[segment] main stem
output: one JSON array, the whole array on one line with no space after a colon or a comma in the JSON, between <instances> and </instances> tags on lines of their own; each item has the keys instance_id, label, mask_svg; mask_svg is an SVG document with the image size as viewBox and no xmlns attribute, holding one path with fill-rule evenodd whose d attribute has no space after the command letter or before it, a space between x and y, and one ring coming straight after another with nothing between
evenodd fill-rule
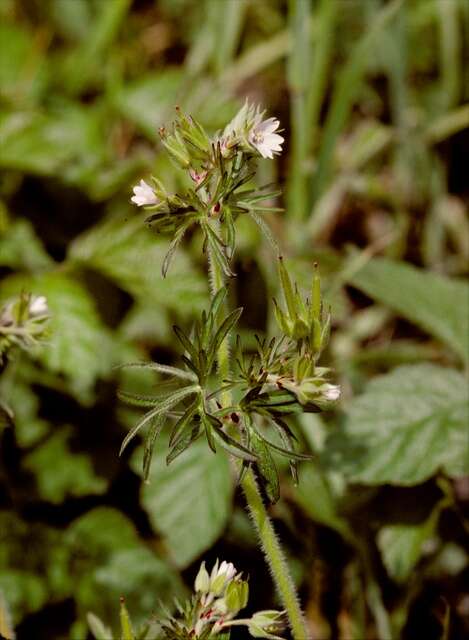
<instances>
[{"instance_id":1,"label":"main stem","mask_svg":"<svg viewBox=\"0 0 469 640\"><path fill-rule=\"evenodd\" d=\"M260 493L254 472L250 467L242 479L241 483L252 519L259 537L262 549L270 569L277 589L288 617L294 640L307 640L309 636L302 613L294 584L290 574L286 560ZM225 285L223 274L214 256L210 252L209 261L211 292L212 296ZM229 360L229 346L228 335L221 345L218 352L218 366L221 380L229 378L230 369ZM231 405L231 393L225 390L223 399L226 404Z\"/></svg>"}]
</instances>

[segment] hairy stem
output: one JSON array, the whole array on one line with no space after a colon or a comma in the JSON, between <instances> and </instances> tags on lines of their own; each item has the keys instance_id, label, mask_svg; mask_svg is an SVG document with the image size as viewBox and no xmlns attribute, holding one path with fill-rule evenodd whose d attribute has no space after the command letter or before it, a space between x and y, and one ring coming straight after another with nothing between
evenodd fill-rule
<instances>
[{"instance_id":1,"label":"hairy stem","mask_svg":"<svg viewBox=\"0 0 469 640\"><path fill-rule=\"evenodd\" d=\"M288 617L294 640L307 640L309 636L291 575L281 547L261 496L254 472L250 467L245 474L241 483L246 499L249 511L258 534L261 546ZM212 297L225 284L223 274L214 256L210 252L209 261L211 292ZM228 378L230 373L229 354L229 335L218 350L218 364L221 380ZM231 405L231 395L228 389L224 394L223 399L226 404Z\"/></svg>"}]
</instances>

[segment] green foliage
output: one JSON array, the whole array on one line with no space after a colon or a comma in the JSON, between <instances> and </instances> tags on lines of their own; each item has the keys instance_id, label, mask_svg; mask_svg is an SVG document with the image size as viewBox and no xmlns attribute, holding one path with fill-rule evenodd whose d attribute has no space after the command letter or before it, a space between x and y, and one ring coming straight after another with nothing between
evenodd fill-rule
<instances>
[{"instance_id":1,"label":"green foliage","mask_svg":"<svg viewBox=\"0 0 469 640\"><path fill-rule=\"evenodd\" d=\"M454 370L430 364L420 364L400 367L385 375L376 378L369 383L364 393L351 403L343 426L330 435L324 454L331 469L342 470L349 480L370 484L389 483L406 486L422 482L441 470L451 478L469 473L469 460L467 456L467 426L468 422L467 383L465 376Z\"/></svg>"},{"instance_id":2,"label":"green foliage","mask_svg":"<svg viewBox=\"0 0 469 640\"><path fill-rule=\"evenodd\" d=\"M231 506L233 487L228 459L220 451L215 455L205 443L199 440L192 445L183 456L178 457L169 467L165 463L165 452L160 450L155 453L150 484L142 486L141 492L142 502L155 529L163 534L166 548L176 566L183 568L187 566L214 543L222 533L227 522Z\"/></svg>"},{"instance_id":3,"label":"green foliage","mask_svg":"<svg viewBox=\"0 0 469 640\"><path fill-rule=\"evenodd\" d=\"M462 359L467 361L469 357L469 317L467 313L467 302L469 298L469 284L462 280L446 278L440 275L423 271L404 263L395 262L382 258L372 260L350 279L351 283L374 299L391 308L398 314L421 327L427 332L445 342Z\"/></svg>"},{"instance_id":4,"label":"green foliage","mask_svg":"<svg viewBox=\"0 0 469 640\"><path fill-rule=\"evenodd\" d=\"M105 492L107 484L103 478L99 478L93 470L90 459L84 454L72 454L67 443L72 429L66 428L55 433L24 459L24 467L35 474L38 490L42 498L54 504L61 504L67 496L79 496L93 494L101 494Z\"/></svg>"},{"instance_id":5,"label":"green foliage","mask_svg":"<svg viewBox=\"0 0 469 640\"><path fill-rule=\"evenodd\" d=\"M14 276L5 280L0 287L0 295L7 297L26 289L46 296L52 317L51 324L51 335L48 347L39 353L40 360L51 372L62 374L68 378L73 389L80 393L87 393L99 375L107 375L112 365L112 353L108 334L96 311L94 302L86 290L80 283L59 272L36 277Z\"/></svg>"},{"instance_id":6,"label":"green foliage","mask_svg":"<svg viewBox=\"0 0 469 640\"><path fill-rule=\"evenodd\" d=\"M160 0L156 3L121 0L1 0L0 9L0 121L0 309L24 293L48 298L50 334L25 350L9 347L0 369L0 589L18 636L85 638L87 612L117 625L103 636L119 638L119 598L125 595L136 637L164 599L184 598L199 554L234 554L253 581L252 604L274 599L265 582L247 520L242 533L234 524L245 503L235 480L254 469L270 498L283 497L271 511L285 542L310 626L319 637L410 638L443 634L450 640L469 635L459 602L467 570L467 437L468 289L469 232L464 171L469 115L464 48L469 11L461 0L392 2ZM259 161L257 172L232 198L226 180L210 187L241 210L204 220L205 248L200 228L181 225L177 239L155 235L129 201L140 178L154 175L170 194L196 191L195 179L169 162L158 129L174 116L174 108L193 114L212 142L223 136L225 127L247 98L280 119L286 149L278 162ZM206 250L229 272L228 293L216 320L218 328L233 307L245 307L235 331L240 333L239 351L225 338L222 343L230 374L217 362L207 377L199 440L177 457L192 438L190 415L200 397L190 394L169 410L167 426L159 412L145 424L119 459L120 443L161 398L196 382L180 377L165 384L175 371L190 373L172 326L176 323L192 343L191 325L208 305ZM307 321L314 262L320 263L324 315L332 308L332 334L314 374L341 387L340 412L318 404L317 386L297 384L308 377L304 362L289 363L288 387L267 386L262 366L276 363L281 377L286 344L275 325L273 298L290 314L276 275L275 255L284 255L298 317ZM177 116L184 151L200 156L204 135ZM244 448L244 469L231 469L222 449L235 453L228 435ZM209 153L233 179L239 169L235 158L222 160L216 146ZM173 369L118 368L116 364L155 361ZM174 426L174 461L166 468L167 446ZM0 595L0 632L5 635L3 601ZM126 406L115 398L117 388L132 403ZM240 420L241 407L251 414L252 424ZM252 205L272 208L257 215ZM197 179L205 170L199 156ZM285 197L269 185L281 184ZM189 139L196 133L199 150Z\"/></svg>"}]
</instances>

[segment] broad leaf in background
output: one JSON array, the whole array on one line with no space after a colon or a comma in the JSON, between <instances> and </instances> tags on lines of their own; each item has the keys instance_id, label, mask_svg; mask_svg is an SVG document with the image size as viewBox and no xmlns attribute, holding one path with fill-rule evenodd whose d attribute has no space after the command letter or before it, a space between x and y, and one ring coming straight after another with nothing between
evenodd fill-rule
<instances>
[{"instance_id":1,"label":"broad leaf in background","mask_svg":"<svg viewBox=\"0 0 469 640\"><path fill-rule=\"evenodd\" d=\"M403 523L386 525L378 532L377 541L384 563L389 575L397 582L403 583L409 579L414 568L421 556L424 543L435 533L441 511L448 502L446 497L436 505L427 519L419 523Z\"/></svg>"},{"instance_id":2,"label":"broad leaf in background","mask_svg":"<svg viewBox=\"0 0 469 640\"><path fill-rule=\"evenodd\" d=\"M130 220L111 218L78 238L71 246L69 258L72 263L83 264L100 272L115 281L120 287L145 303L168 307L183 313L189 313L203 308L207 294L207 286L201 275L194 267L181 249L176 253L169 274L164 280L161 276L161 268L170 240L154 234L145 227L142 218L138 215Z\"/></svg>"},{"instance_id":3,"label":"broad leaf in background","mask_svg":"<svg viewBox=\"0 0 469 640\"><path fill-rule=\"evenodd\" d=\"M399 366L390 373L373 379L368 385L364 393L352 401L342 427L336 429L328 439L323 458L328 467L343 472L350 481L373 484L413 485L422 482L440 470L452 478L469 473L468 432L469 409L467 380L459 371L428 364Z\"/></svg>"},{"instance_id":4,"label":"broad leaf in background","mask_svg":"<svg viewBox=\"0 0 469 640\"><path fill-rule=\"evenodd\" d=\"M98 477L94 472L90 458L86 454L75 453L70 450L68 443L71 429L65 428L56 432L27 456L24 461L24 467L35 474L39 493L42 498L54 504L59 504L68 496L79 496L91 494L103 494L108 486L104 478Z\"/></svg>"},{"instance_id":5,"label":"broad leaf in background","mask_svg":"<svg viewBox=\"0 0 469 640\"><path fill-rule=\"evenodd\" d=\"M302 464L299 472L300 480L298 486L294 488L294 494L297 501L314 521L327 526L335 530L346 540L351 540L353 535L345 518L341 517L338 511L336 501L325 474L318 468L314 462Z\"/></svg>"},{"instance_id":6,"label":"broad leaf in background","mask_svg":"<svg viewBox=\"0 0 469 640\"><path fill-rule=\"evenodd\" d=\"M350 283L374 299L390 307L396 312L447 344L464 360L469 361L469 284L460 280L452 279L418 269L408 264L383 258L376 258L371 260L359 271L349 278Z\"/></svg>"},{"instance_id":7,"label":"broad leaf in background","mask_svg":"<svg viewBox=\"0 0 469 640\"><path fill-rule=\"evenodd\" d=\"M0 515L0 590L7 595L14 626L18 623L24 615L38 610L43 606L61 600L72 594L73 582L67 567L69 552L61 544L61 536L58 530L36 522L24 522L13 513L2 511ZM39 548L47 557L47 562L42 563L35 551Z\"/></svg>"},{"instance_id":8,"label":"broad leaf in background","mask_svg":"<svg viewBox=\"0 0 469 640\"><path fill-rule=\"evenodd\" d=\"M107 621L115 620L119 605L119 596L124 596L132 610L132 616L138 623L148 619L158 606L158 602L162 602L171 608L174 598L184 595L182 583L177 573L163 560L155 554L141 542L132 523L119 511L109 508L95 508L73 522L68 529L66 535L66 542L74 560L73 574L75 579L74 595L82 618L91 610Z\"/></svg>"},{"instance_id":9,"label":"broad leaf in background","mask_svg":"<svg viewBox=\"0 0 469 640\"><path fill-rule=\"evenodd\" d=\"M7 227L6 232L2 234L0 252L0 266L7 266L11 268L31 270L49 268L53 265L53 261L44 249L42 243L36 235L32 224L28 221L23 219L19 219Z\"/></svg>"},{"instance_id":10,"label":"broad leaf in background","mask_svg":"<svg viewBox=\"0 0 469 640\"><path fill-rule=\"evenodd\" d=\"M77 281L60 272L51 272L38 277L18 275L5 279L0 286L0 299L6 299L25 290L46 297L51 314L50 337L47 343L39 348L38 357L45 366L53 372L65 375L68 379L72 390L85 400L97 378L108 374L112 366L111 345L108 334L96 311L93 300L84 287Z\"/></svg>"},{"instance_id":11,"label":"broad leaf in background","mask_svg":"<svg viewBox=\"0 0 469 640\"><path fill-rule=\"evenodd\" d=\"M8 400L8 408L11 414L11 422L14 426L15 432L15 439L20 447L30 447L46 434L50 427L49 423L38 415L39 407L40 404L39 399L29 384L19 376L17 371L9 369L0 381L0 396Z\"/></svg>"},{"instance_id":12,"label":"broad leaf in background","mask_svg":"<svg viewBox=\"0 0 469 640\"><path fill-rule=\"evenodd\" d=\"M49 74L45 59L38 46L38 42L31 32L19 25L1 21L0 30L1 53L3 62L0 66L0 96L2 101L13 102L24 105L36 102L46 88Z\"/></svg>"},{"instance_id":13,"label":"broad leaf in background","mask_svg":"<svg viewBox=\"0 0 469 640\"><path fill-rule=\"evenodd\" d=\"M177 97L181 86L182 74L179 69L176 68L145 76L119 90L113 97L114 105L122 115L131 121L150 139L156 141L158 137L158 129L167 118L178 101Z\"/></svg>"},{"instance_id":14,"label":"broad leaf in background","mask_svg":"<svg viewBox=\"0 0 469 640\"><path fill-rule=\"evenodd\" d=\"M186 567L204 551L210 547L221 534L227 522L231 509L233 486L229 462L221 450L214 454L204 440L199 440L167 467L165 446L154 455L149 485L142 485L142 502L155 529L163 534L166 545L175 564L181 568ZM137 472L141 472L140 451L133 459L133 465Z\"/></svg>"}]
</instances>

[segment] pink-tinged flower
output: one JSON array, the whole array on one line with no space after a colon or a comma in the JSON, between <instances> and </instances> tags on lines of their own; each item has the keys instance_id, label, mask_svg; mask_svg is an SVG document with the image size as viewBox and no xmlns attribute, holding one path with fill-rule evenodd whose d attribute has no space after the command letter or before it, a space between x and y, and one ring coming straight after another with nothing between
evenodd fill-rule
<instances>
[{"instance_id":1,"label":"pink-tinged flower","mask_svg":"<svg viewBox=\"0 0 469 640\"><path fill-rule=\"evenodd\" d=\"M158 199L155 193L151 187L142 179L139 184L134 187L133 190L134 195L130 200L138 206L153 205L158 204Z\"/></svg>"},{"instance_id":2,"label":"pink-tinged flower","mask_svg":"<svg viewBox=\"0 0 469 640\"><path fill-rule=\"evenodd\" d=\"M279 154L282 150L281 146L284 141L284 138L275 132L280 125L280 121L273 117L255 124L249 133L249 141L252 146L256 148L263 157L272 159L275 154Z\"/></svg>"},{"instance_id":3,"label":"pink-tinged flower","mask_svg":"<svg viewBox=\"0 0 469 640\"><path fill-rule=\"evenodd\" d=\"M337 401L340 396L341 392L340 385L326 384L323 387L323 395L326 400L333 401Z\"/></svg>"},{"instance_id":4,"label":"pink-tinged flower","mask_svg":"<svg viewBox=\"0 0 469 640\"><path fill-rule=\"evenodd\" d=\"M201 184L205 179L207 175L207 171L203 170L199 172L192 168L189 170L189 174L191 178L196 184L197 185Z\"/></svg>"}]
</instances>

